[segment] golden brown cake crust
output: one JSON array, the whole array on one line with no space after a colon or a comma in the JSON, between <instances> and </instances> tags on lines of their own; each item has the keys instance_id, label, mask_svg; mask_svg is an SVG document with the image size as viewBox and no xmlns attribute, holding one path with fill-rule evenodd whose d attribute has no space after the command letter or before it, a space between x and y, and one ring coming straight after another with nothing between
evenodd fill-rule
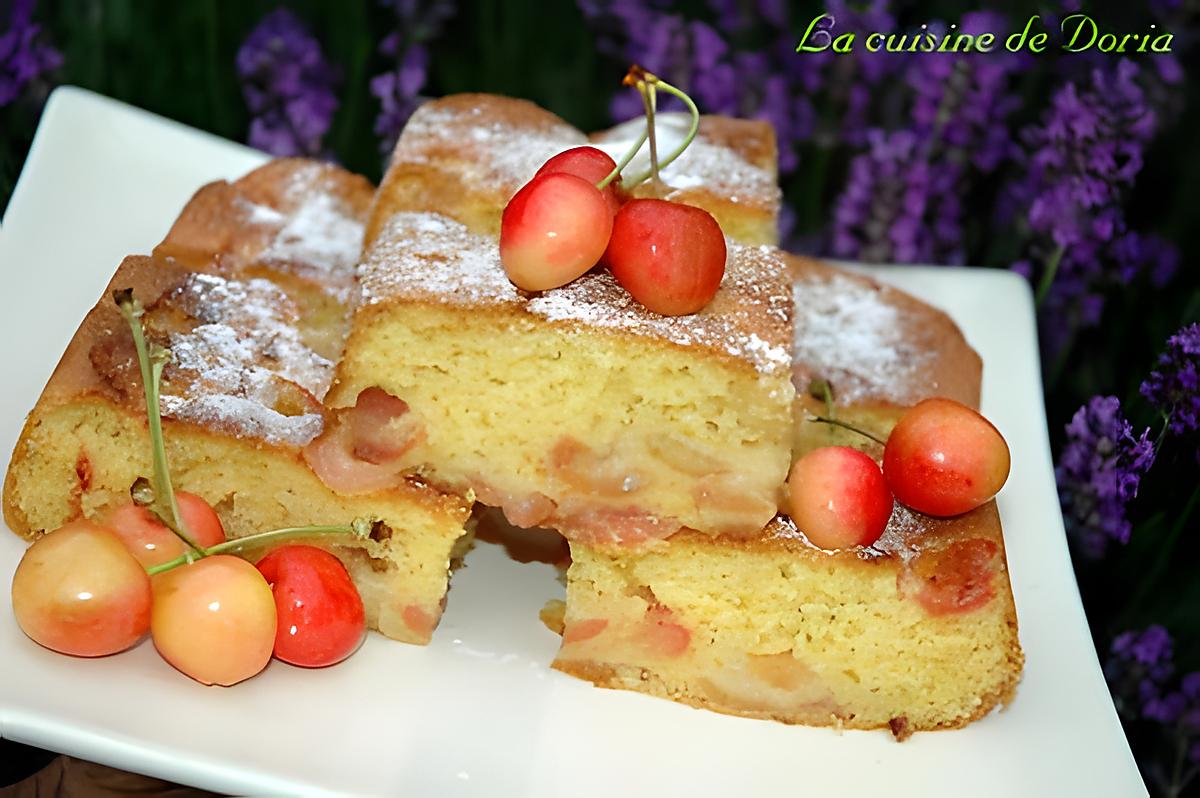
<instances>
[{"instance_id":1,"label":"golden brown cake crust","mask_svg":"<svg viewBox=\"0 0 1200 798\"><path fill-rule=\"evenodd\" d=\"M937 518L921 514L897 503L884 534L871 547L830 551L814 546L787 515L779 515L758 534L750 536L711 536L685 530L672 537L671 542L684 542L751 551L781 551L810 561L823 562L835 561L841 566L881 567L888 563L899 565L929 550L940 550L957 541L982 539L994 542L1003 550L1003 540L999 516L995 502L991 501L963 515L950 518Z\"/></svg>"},{"instance_id":2,"label":"golden brown cake crust","mask_svg":"<svg viewBox=\"0 0 1200 798\"><path fill-rule=\"evenodd\" d=\"M399 138L368 223L366 240L373 243L392 214L403 211L437 211L458 220L477 232L498 233L502 210L510 198L552 156L569 148L588 144L590 138L555 115L527 101L487 94L461 94L430 101L415 111ZM665 197L705 208L730 228L726 233L751 243L777 243L774 220L781 198L775 166L776 150L774 132L768 123L704 115L696 142L662 174L668 188ZM609 152L616 160L640 133L637 120L592 135L589 142ZM687 128L687 119L677 114L660 114L664 135L675 127ZM648 183L635 189L636 196L650 196L658 191ZM627 175L645 168L638 160L625 171ZM753 228L740 224L749 218L756 220Z\"/></svg>"},{"instance_id":3,"label":"golden brown cake crust","mask_svg":"<svg viewBox=\"0 0 1200 798\"><path fill-rule=\"evenodd\" d=\"M791 368L791 292L783 254L774 248L730 243L725 279L715 299L698 314L666 318L645 309L621 287L607 270L598 269L561 288L532 295L511 285L500 263L497 240L493 236L475 233L451 218L431 213L399 212L390 218L382 234L368 247L358 271L362 296L354 328L365 329L373 313L399 303L426 303L534 319L567 329L614 332L690 349L701 348L727 360L775 376Z\"/></svg>"},{"instance_id":4,"label":"golden brown cake crust","mask_svg":"<svg viewBox=\"0 0 1200 798\"><path fill-rule=\"evenodd\" d=\"M143 321L149 340L158 340L172 350L173 360L164 371L163 410L165 417L185 416L190 423L284 448L298 448L321 431L321 406L317 396L326 391L333 365L304 346L289 327L295 322L295 311L283 293L265 280L238 281L191 271L173 263L143 256L129 256L120 264L103 295L78 329L35 408L35 413L87 396L99 395L132 412L145 413L142 382L129 329L113 300L113 291L130 289L146 309ZM235 419L217 415L188 414L182 403L203 398L245 400L228 415L271 413L232 427Z\"/></svg>"},{"instance_id":5,"label":"golden brown cake crust","mask_svg":"<svg viewBox=\"0 0 1200 798\"><path fill-rule=\"evenodd\" d=\"M485 232L498 232L501 210L518 188L530 179L548 158L564 150L588 143L585 135L555 115L531 102L497 95L468 93L448 96L425 103L412 114L398 140L368 223L366 238L368 244L377 238L384 223L398 211L440 211Z\"/></svg>"},{"instance_id":6,"label":"golden brown cake crust","mask_svg":"<svg viewBox=\"0 0 1200 798\"><path fill-rule=\"evenodd\" d=\"M331 164L296 158L283 158L269 162L233 182L217 181L201 188L189 201L154 254L165 260L174 260L192 270L235 276L254 268L290 273L330 292L347 292L354 284L354 267L361 249L362 231L375 190L367 179Z\"/></svg>"}]
</instances>

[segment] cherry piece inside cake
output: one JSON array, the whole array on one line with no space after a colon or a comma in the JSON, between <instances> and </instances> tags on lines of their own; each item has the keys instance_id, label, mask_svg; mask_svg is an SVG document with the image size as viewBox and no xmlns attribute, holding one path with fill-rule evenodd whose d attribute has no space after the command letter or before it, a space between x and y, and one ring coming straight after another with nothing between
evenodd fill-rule
<instances>
[{"instance_id":1,"label":"cherry piece inside cake","mask_svg":"<svg viewBox=\"0 0 1200 798\"><path fill-rule=\"evenodd\" d=\"M311 540L335 553L347 567L362 596L369 625L394 639L426 643L439 619L451 564L466 546L470 501L408 480L355 494L332 491L310 470L301 452L326 425L325 395L344 339L370 184L336 167L287 159L269 164L238 181L206 186L186 208L156 257L127 257L76 334L25 425L4 485L4 515L11 529L32 538L78 517L102 519L129 501L132 485L153 473L141 377L129 328L113 301L112 291L129 288L146 309L142 321L148 340L171 350L173 360L164 371L161 405L167 457L176 488L200 496L215 508L230 538L276 528L372 520L370 538L330 536Z\"/></svg>"}]
</instances>

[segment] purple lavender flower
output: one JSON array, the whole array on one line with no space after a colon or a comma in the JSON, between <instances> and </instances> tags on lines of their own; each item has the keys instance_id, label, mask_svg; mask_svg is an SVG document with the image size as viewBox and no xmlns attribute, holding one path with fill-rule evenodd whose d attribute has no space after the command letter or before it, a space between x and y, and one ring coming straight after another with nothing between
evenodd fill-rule
<instances>
[{"instance_id":1,"label":"purple lavender flower","mask_svg":"<svg viewBox=\"0 0 1200 798\"><path fill-rule=\"evenodd\" d=\"M374 132L379 138L382 152L390 152L409 117L422 100L419 93L425 84L428 66L428 54L424 47L412 46L404 53L396 69L376 76L370 81L370 92L380 100L381 110L375 121Z\"/></svg>"},{"instance_id":2,"label":"purple lavender flower","mask_svg":"<svg viewBox=\"0 0 1200 798\"><path fill-rule=\"evenodd\" d=\"M958 263L964 261L964 210L960 200L978 174L987 174L1012 157L1015 146L1007 129L1007 117L1019 104L1009 85L1023 59L1009 52L984 57L950 53L929 53L908 61L903 75L913 93L909 122L903 128L888 134L874 129L867 134L868 150L851 161L848 183L836 203L830 247L836 256L876 262ZM987 11L964 15L959 33L974 34L1003 29L1004 19ZM936 36L944 34L945 24L933 23L928 30Z\"/></svg>"},{"instance_id":3,"label":"purple lavender flower","mask_svg":"<svg viewBox=\"0 0 1200 798\"><path fill-rule=\"evenodd\" d=\"M1118 711L1127 721L1143 717L1158 720L1164 715L1163 695L1165 685L1174 672L1172 637L1164 627L1154 624L1141 631L1127 631L1114 638L1104 669L1106 677L1113 692Z\"/></svg>"},{"instance_id":4,"label":"purple lavender flower","mask_svg":"<svg viewBox=\"0 0 1200 798\"><path fill-rule=\"evenodd\" d=\"M248 36L238 52L237 65L244 97L252 116L248 142L253 146L277 156L317 156L323 152L323 141L339 103L334 92L337 75L334 69L325 59L319 43L293 13L281 8L266 15Z\"/></svg>"},{"instance_id":5,"label":"purple lavender flower","mask_svg":"<svg viewBox=\"0 0 1200 798\"><path fill-rule=\"evenodd\" d=\"M429 54L423 43L437 36L445 22L454 15L455 4L449 0L394 0L389 3L396 15L396 29L381 41L378 52L395 62L394 69L371 78L370 91L380 101L380 111L374 123L374 131L379 138L381 151L387 154L392 150L400 133L411 114L426 99L420 94L428 79Z\"/></svg>"},{"instance_id":6,"label":"purple lavender flower","mask_svg":"<svg viewBox=\"0 0 1200 798\"><path fill-rule=\"evenodd\" d=\"M1200 671L1185 674L1177 683L1170 683L1175 670L1173 659L1173 642L1167 630L1159 625L1152 625L1141 631L1126 631L1114 639L1104 670L1119 713L1127 721L1144 720L1159 724L1175 744L1164 746L1164 750L1185 754L1192 763L1200 763L1200 703ZM1166 768L1150 768L1150 775L1171 795L1179 795L1189 776L1173 763Z\"/></svg>"},{"instance_id":7,"label":"purple lavender flower","mask_svg":"<svg viewBox=\"0 0 1200 798\"><path fill-rule=\"evenodd\" d=\"M1135 439L1130 423L1122 416L1119 399L1109 396L1096 396L1078 410L1066 428L1067 440L1061 452L1056 472L1059 493L1068 531L1088 557L1100 557L1112 540L1123 544L1128 541L1131 529L1126 516L1126 505L1136 496L1140 481L1153 462L1155 452L1148 429Z\"/></svg>"},{"instance_id":8,"label":"purple lavender flower","mask_svg":"<svg viewBox=\"0 0 1200 798\"><path fill-rule=\"evenodd\" d=\"M1131 283L1141 275L1147 275L1153 287L1162 288L1177 274L1181 254L1175 245L1159 236L1152 234L1142 234L1135 231L1129 231L1114 240L1109 250L1116 264L1119 281L1123 284Z\"/></svg>"},{"instance_id":9,"label":"purple lavender flower","mask_svg":"<svg viewBox=\"0 0 1200 798\"><path fill-rule=\"evenodd\" d=\"M16 0L12 7L8 28L0 37L0 107L7 106L19 98L30 84L45 73L58 68L62 62L62 55L51 47L39 41L40 26L32 22L34 0Z\"/></svg>"},{"instance_id":10,"label":"purple lavender flower","mask_svg":"<svg viewBox=\"0 0 1200 798\"><path fill-rule=\"evenodd\" d=\"M1155 624L1148 627L1141 632L1127 631L1114 638L1111 649L1113 656L1128 663L1135 663L1143 669L1145 675L1160 683L1170 676L1172 671L1173 641L1169 633L1163 626Z\"/></svg>"},{"instance_id":11,"label":"purple lavender flower","mask_svg":"<svg viewBox=\"0 0 1200 798\"><path fill-rule=\"evenodd\" d=\"M1135 268L1145 267L1161 272L1164 257L1160 241L1154 252L1141 252L1142 247L1156 247L1140 238L1129 238L1121 201L1142 167L1143 150L1155 132L1155 116L1137 82L1138 66L1124 58L1110 68L1093 70L1088 87L1067 83L1054 96L1040 123L1022 131L1024 176L1007 188L1002 206L1006 215L1025 216L1030 236L1029 255L1013 267L1039 284L1043 341L1049 353L1059 352L1076 330L1098 323L1103 307L1105 290L1121 281L1130 279Z\"/></svg>"},{"instance_id":12,"label":"purple lavender flower","mask_svg":"<svg viewBox=\"0 0 1200 798\"><path fill-rule=\"evenodd\" d=\"M961 259L960 238L961 206L957 189L962 165L951 160L934 166L923 156L922 139L911 129L889 133L877 130L869 133L869 151L854 158L849 167L849 180L834 209L832 250L835 255L872 262L952 262Z\"/></svg>"},{"instance_id":13,"label":"purple lavender flower","mask_svg":"<svg viewBox=\"0 0 1200 798\"><path fill-rule=\"evenodd\" d=\"M929 53L911 61L906 72L906 81L913 90L912 126L919 135L932 138L937 148L949 150L951 159L968 160L984 174L991 172L1013 155L1015 146L1006 119L1021 103L1011 88L1012 76L1023 66L1025 59L1020 55L1005 51L984 56L952 53ZM974 35L1005 29L1006 21L1003 16L989 12L971 12L961 18L958 33ZM945 26L940 23L929 28L936 36L945 32Z\"/></svg>"},{"instance_id":14,"label":"purple lavender flower","mask_svg":"<svg viewBox=\"0 0 1200 798\"><path fill-rule=\"evenodd\" d=\"M1194 323L1184 327L1168 339L1165 351L1159 358L1157 366L1141 386L1141 394L1170 418L1169 429L1173 434L1180 435L1200 429L1200 323Z\"/></svg>"}]
</instances>

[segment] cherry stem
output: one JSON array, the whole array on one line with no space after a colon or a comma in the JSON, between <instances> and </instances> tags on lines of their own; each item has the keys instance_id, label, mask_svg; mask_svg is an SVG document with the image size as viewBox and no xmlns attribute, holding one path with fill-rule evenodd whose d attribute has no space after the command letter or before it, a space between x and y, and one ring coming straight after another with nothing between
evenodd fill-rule
<instances>
[{"instance_id":1,"label":"cherry stem","mask_svg":"<svg viewBox=\"0 0 1200 798\"><path fill-rule=\"evenodd\" d=\"M809 387L809 393L815 398L822 399L825 405L826 417L831 418L835 417L835 412L832 391L832 387L827 380L817 379L811 381Z\"/></svg>"},{"instance_id":2,"label":"cherry stem","mask_svg":"<svg viewBox=\"0 0 1200 798\"><path fill-rule=\"evenodd\" d=\"M661 161L656 159L653 113L648 111L648 129L651 145L651 170L632 179L626 185L629 189L652 177L657 180L659 172L676 160L691 144L697 135L700 121L700 113L693 100L682 90L635 66L631 68L630 75L625 78L626 85L633 85L643 92L644 103L647 93L651 96L647 105L651 108L656 106L655 91L662 90L680 99L688 109L691 115L691 122L689 131L680 145Z\"/></svg>"},{"instance_id":3,"label":"cherry stem","mask_svg":"<svg viewBox=\"0 0 1200 798\"><path fill-rule=\"evenodd\" d=\"M646 118L646 126L649 144L649 153L651 166L650 173L651 180L657 184L661 182L657 152L657 140L655 119L656 107L656 94L653 83L642 81L637 84L642 97Z\"/></svg>"},{"instance_id":4,"label":"cherry stem","mask_svg":"<svg viewBox=\"0 0 1200 798\"><path fill-rule=\"evenodd\" d=\"M691 114L691 122L688 133L681 144L658 165L660 169L665 168L680 156L690 145L697 135L700 121L700 113L693 100L683 91L663 81L656 79L657 88L675 96L683 102Z\"/></svg>"},{"instance_id":5,"label":"cherry stem","mask_svg":"<svg viewBox=\"0 0 1200 798\"><path fill-rule=\"evenodd\" d=\"M813 422L823 423L842 428L856 433L873 441L882 446L886 446L886 441L881 439L873 434L846 422L838 419L820 416L815 416L808 419Z\"/></svg>"},{"instance_id":6,"label":"cherry stem","mask_svg":"<svg viewBox=\"0 0 1200 798\"><path fill-rule=\"evenodd\" d=\"M597 189L602 191L611 183L619 177L622 170L628 165L641 149L647 140L648 134L648 130L643 130L640 136L630 148L622 155L621 159L617 162L615 167L605 178L596 185Z\"/></svg>"},{"instance_id":7,"label":"cherry stem","mask_svg":"<svg viewBox=\"0 0 1200 798\"><path fill-rule=\"evenodd\" d=\"M130 328L136 351L144 387L153 466L154 500L148 507L164 524L196 553L203 557L206 551L188 532L180 516L170 477L165 449L160 410L160 394L162 371L171 356L170 351L158 345L148 346L141 320L145 310L129 289L114 291L114 300ZM189 551L184 557L193 557Z\"/></svg>"},{"instance_id":8,"label":"cherry stem","mask_svg":"<svg viewBox=\"0 0 1200 798\"><path fill-rule=\"evenodd\" d=\"M351 525L318 525L282 528L233 539L208 547L205 552L205 556L237 552L249 547L292 538L336 534L363 537L370 533L370 522L357 518ZM192 562L196 559L186 553L175 559L146 568L147 575L152 576Z\"/></svg>"}]
</instances>

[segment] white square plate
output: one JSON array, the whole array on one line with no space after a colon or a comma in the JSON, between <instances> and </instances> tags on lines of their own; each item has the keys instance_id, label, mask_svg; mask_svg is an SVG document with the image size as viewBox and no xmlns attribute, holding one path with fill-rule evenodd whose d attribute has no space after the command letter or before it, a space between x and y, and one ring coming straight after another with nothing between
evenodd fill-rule
<instances>
[{"instance_id":1,"label":"white square plate","mask_svg":"<svg viewBox=\"0 0 1200 798\"><path fill-rule=\"evenodd\" d=\"M558 639L538 621L538 609L563 591L551 566L515 563L498 546L480 543L454 578L447 612L430 647L411 647L372 634L360 652L336 668L308 672L274 662L263 675L231 689L204 688L166 666L148 642L125 654L93 661L59 656L30 643L13 622L7 585L24 546L16 536L0 533L0 735L104 763L224 792L523 796L644 794L717 795L862 795L983 796L1048 795L1129 796L1146 794L1102 677L1069 562L1047 440L1030 295L1024 282L1009 273L967 269L890 267L877 275L951 312L985 360L983 407L1012 445L1013 475L999 499L1027 666L1013 705L961 731L920 734L899 745L885 732L835 732L718 715L631 693L603 691L549 669ZM236 177L264 160L264 155L78 89L62 88L50 100L0 232L0 261L7 300L0 324L6 389L0 400L0 449L11 451L22 422L70 337L124 255L150 251L195 189L209 180Z\"/></svg>"}]
</instances>

